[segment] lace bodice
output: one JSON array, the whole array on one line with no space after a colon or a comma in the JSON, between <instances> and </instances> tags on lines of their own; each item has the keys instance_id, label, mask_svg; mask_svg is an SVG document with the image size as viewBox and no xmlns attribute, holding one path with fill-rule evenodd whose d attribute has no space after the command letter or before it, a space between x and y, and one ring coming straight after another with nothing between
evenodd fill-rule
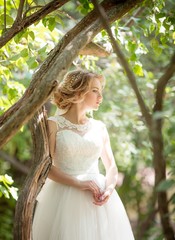
<instances>
[{"instance_id":1,"label":"lace bodice","mask_svg":"<svg viewBox=\"0 0 175 240\"><path fill-rule=\"evenodd\" d=\"M49 119L57 123L58 129L56 136L56 145L54 157L53 162L54 160L54 165L58 167L63 171L69 174L74 175L87 173L89 174L98 173L98 160L101 155L103 144L103 134L105 126L102 122L93 119L89 119L88 123L82 124L74 124L62 116L58 116L54 117L50 117Z\"/></svg>"}]
</instances>

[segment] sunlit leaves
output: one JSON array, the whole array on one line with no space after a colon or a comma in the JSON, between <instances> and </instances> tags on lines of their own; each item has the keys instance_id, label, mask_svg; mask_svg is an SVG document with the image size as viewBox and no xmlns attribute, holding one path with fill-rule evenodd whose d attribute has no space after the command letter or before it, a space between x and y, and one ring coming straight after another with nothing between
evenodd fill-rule
<instances>
[{"instance_id":1,"label":"sunlit leaves","mask_svg":"<svg viewBox=\"0 0 175 240\"><path fill-rule=\"evenodd\" d=\"M19 82L12 81L8 81L5 83L0 83L1 88L0 93L0 113L4 112L6 110L20 98L24 93L25 89L24 85L19 83Z\"/></svg>"},{"instance_id":2,"label":"sunlit leaves","mask_svg":"<svg viewBox=\"0 0 175 240\"><path fill-rule=\"evenodd\" d=\"M86 0L79 0L80 4L77 8L83 15L85 15L89 12L95 7L93 5L90 1Z\"/></svg>"},{"instance_id":3,"label":"sunlit leaves","mask_svg":"<svg viewBox=\"0 0 175 240\"><path fill-rule=\"evenodd\" d=\"M10 194L15 200L17 200L17 196L18 198L17 193L18 189L12 186L13 182L14 182L12 178L8 175L7 174L3 175L0 175L0 199L3 195L6 198L10 198Z\"/></svg>"}]
</instances>

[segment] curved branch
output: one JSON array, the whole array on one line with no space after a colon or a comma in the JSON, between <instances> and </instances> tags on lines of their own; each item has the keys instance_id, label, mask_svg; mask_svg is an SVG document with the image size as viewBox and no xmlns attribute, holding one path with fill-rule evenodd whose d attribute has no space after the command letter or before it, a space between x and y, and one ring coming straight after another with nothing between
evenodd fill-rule
<instances>
[{"instance_id":1,"label":"curved branch","mask_svg":"<svg viewBox=\"0 0 175 240\"><path fill-rule=\"evenodd\" d=\"M148 108L146 105L137 85L136 78L127 61L117 42L113 36L112 32L108 23L108 19L107 15L104 10L104 8L100 7L100 6L97 1L98 0L92 0L95 6L95 8L100 17L104 27L106 30L108 34L112 44L114 52L115 52L119 59L121 64L126 72L128 79L134 91L143 116L144 116L146 123L148 126L152 126L151 125L152 118Z\"/></svg>"},{"instance_id":2,"label":"curved branch","mask_svg":"<svg viewBox=\"0 0 175 240\"><path fill-rule=\"evenodd\" d=\"M168 82L173 75L175 71L175 51L172 57L168 67L167 67L165 72L160 78L157 83L157 86L155 96L155 104L153 109L154 113L156 111L161 111L163 107L163 97L165 93L165 89L167 84L168 84Z\"/></svg>"},{"instance_id":3,"label":"curved branch","mask_svg":"<svg viewBox=\"0 0 175 240\"><path fill-rule=\"evenodd\" d=\"M17 34L21 31L28 27L37 21L42 19L43 18L48 14L54 11L62 6L67 2L70 0L63 0L61 1L57 0L53 0L53 1L47 4L42 8L36 12L29 16L25 18L24 19L20 17L22 13L21 14L22 5L22 1L20 2L21 6L20 12L18 9L18 14L16 19L14 23L10 29L3 34L0 38L0 48L1 48Z\"/></svg>"},{"instance_id":4,"label":"curved branch","mask_svg":"<svg viewBox=\"0 0 175 240\"><path fill-rule=\"evenodd\" d=\"M28 174L29 172L29 168L20 162L15 158L14 158L3 151L0 151L0 157L6 161L7 161L12 165L19 171L25 174Z\"/></svg>"}]
</instances>

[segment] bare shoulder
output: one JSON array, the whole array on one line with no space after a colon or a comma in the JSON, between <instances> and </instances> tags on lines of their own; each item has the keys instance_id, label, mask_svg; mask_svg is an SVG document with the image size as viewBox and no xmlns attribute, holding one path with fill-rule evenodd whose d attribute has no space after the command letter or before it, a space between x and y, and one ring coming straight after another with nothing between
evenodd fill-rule
<instances>
[{"instance_id":1,"label":"bare shoulder","mask_svg":"<svg viewBox=\"0 0 175 240\"><path fill-rule=\"evenodd\" d=\"M53 120L49 118L47 121L48 123L48 128L49 132L53 132L51 133L55 132L56 133L58 129L58 127L56 121Z\"/></svg>"}]
</instances>

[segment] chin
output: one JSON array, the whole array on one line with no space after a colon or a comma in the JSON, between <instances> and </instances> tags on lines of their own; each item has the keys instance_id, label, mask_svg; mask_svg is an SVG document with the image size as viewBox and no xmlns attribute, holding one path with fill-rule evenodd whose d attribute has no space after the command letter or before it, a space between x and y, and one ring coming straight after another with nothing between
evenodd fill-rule
<instances>
[{"instance_id":1,"label":"chin","mask_svg":"<svg viewBox=\"0 0 175 240\"><path fill-rule=\"evenodd\" d=\"M97 106L93 108L93 111L97 111L99 108L99 106Z\"/></svg>"}]
</instances>

